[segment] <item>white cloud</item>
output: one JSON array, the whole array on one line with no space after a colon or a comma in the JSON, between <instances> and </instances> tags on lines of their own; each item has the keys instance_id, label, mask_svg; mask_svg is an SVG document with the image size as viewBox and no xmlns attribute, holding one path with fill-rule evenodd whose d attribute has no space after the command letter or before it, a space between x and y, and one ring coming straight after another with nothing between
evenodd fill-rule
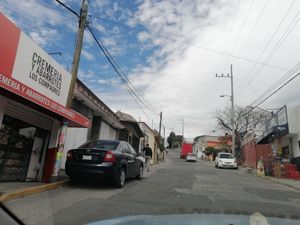
<instances>
[{"instance_id":1,"label":"white cloud","mask_svg":"<svg viewBox=\"0 0 300 225\"><path fill-rule=\"evenodd\" d=\"M148 60L150 66L137 68L134 72L130 74L130 78L137 88L143 91L145 97L150 100L155 108L164 112L167 126L171 127L178 124L177 118L184 115L186 122L186 135L192 137L215 129L216 123L214 119L215 110L228 104L228 99L218 98L222 94L230 94L230 84L229 79L215 79L215 73L228 73L230 63L234 63L234 75L236 103L242 105L249 104L264 90L274 82L282 75L282 71L265 67L261 74L254 81L250 80L255 89L253 93L250 87L239 88L240 84L249 76L253 77L253 74L247 74L254 64L242 60L238 60L224 56L220 62L221 55L198 48L194 45L202 46L221 51L225 48L229 54L234 47L234 54L238 54L252 27L264 3L256 1L250 14L247 22L241 31L242 23L250 2L242 1L232 33L227 43L230 28L233 22L233 16L237 7L237 1L229 1L225 0L219 1L160 1L145 0L141 4L132 21L144 25L149 32L141 32L138 37L140 41L150 41L158 48ZM264 14L244 52L243 57L256 60L273 32L291 3L289 2L272 1ZM300 32L294 29L289 38L269 63L286 68L290 68L298 62L294 56L300 50L296 40L300 38ZM283 28L287 27L288 23L298 11L295 3L294 9L290 13ZM190 115L199 115L204 113L208 117L196 119ZM300 92L295 87L293 96ZM240 30L241 34L239 40L235 40ZM135 115L141 115L136 106ZM286 92L282 92L284 96L291 96ZM281 29L278 33L282 34L285 29ZM285 101L291 98L286 97Z\"/></svg>"},{"instance_id":2,"label":"white cloud","mask_svg":"<svg viewBox=\"0 0 300 225\"><path fill-rule=\"evenodd\" d=\"M117 87L121 85L121 84L120 80L115 78L110 78L112 79L99 79L98 82L99 84L104 85L108 85L112 87Z\"/></svg>"},{"instance_id":3,"label":"white cloud","mask_svg":"<svg viewBox=\"0 0 300 225\"><path fill-rule=\"evenodd\" d=\"M84 57L89 61L95 61L95 56L91 53L83 49L81 52L82 56Z\"/></svg>"},{"instance_id":4,"label":"white cloud","mask_svg":"<svg viewBox=\"0 0 300 225\"><path fill-rule=\"evenodd\" d=\"M51 45L51 40L57 36L58 32L57 30L46 28L41 28L40 27L39 32L29 32L29 36L39 45L44 46L48 44L49 45Z\"/></svg>"},{"instance_id":5,"label":"white cloud","mask_svg":"<svg viewBox=\"0 0 300 225\"><path fill-rule=\"evenodd\" d=\"M78 75L80 79L88 79L89 79L89 80L94 77L95 77L95 72L91 70L86 71L88 72L83 71L80 69L79 68Z\"/></svg>"}]
</instances>

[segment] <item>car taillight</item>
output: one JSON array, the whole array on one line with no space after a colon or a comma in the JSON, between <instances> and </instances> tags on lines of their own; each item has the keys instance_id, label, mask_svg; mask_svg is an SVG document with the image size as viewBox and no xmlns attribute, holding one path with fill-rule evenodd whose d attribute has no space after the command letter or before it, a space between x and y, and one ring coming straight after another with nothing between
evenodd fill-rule
<instances>
[{"instance_id":1,"label":"car taillight","mask_svg":"<svg viewBox=\"0 0 300 225\"><path fill-rule=\"evenodd\" d=\"M72 160L73 158L72 152L70 150L67 154L67 160Z\"/></svg>"},{"instance_id":2,"label":"car taillight","mask_svg":"<svg viewBox=\"0 0 300 225\"><path fill-rule=\"evenodd\" d=\"M108 151L107 150L104 160L104 162L115 162L116 161L116 157L115 156L112 152Z\"/></svg>"}]
</instances>

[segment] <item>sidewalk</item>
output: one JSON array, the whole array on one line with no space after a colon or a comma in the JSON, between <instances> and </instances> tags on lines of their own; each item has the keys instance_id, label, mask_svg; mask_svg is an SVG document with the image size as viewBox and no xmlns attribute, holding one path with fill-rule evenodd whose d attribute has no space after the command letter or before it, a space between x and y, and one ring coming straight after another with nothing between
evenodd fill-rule
<instances>
[{"instance_id":1,"label":"sidewalk","mask_svg":"<svg viewBox=\"0 0 300 225\"><path fill-rule=\"evenodd\" d=\"M278 178L270 176L261 176L261 178L270 180L281 184L297 190L300 191L300 180L289 179L285 178ZM239 168L242 172L256 176L257 176L255 171L256 171L255 169L251 169L247 167L244 167L240 166ZM259 175L258 177L260 177Z\"/></svg>"},{"instance_id":2,"label":"sidewalk","mask_svg":"<svg viewBox=\"0 0 300 225\"><path fill-rule=\"evenodd\" d=\"M24 197L29 195L46 191L58 188L62 186L67 182L68 182L68 178L64 175L61 176L54 179L51 179L50 183L34 182L2 182L0 186L0 203L18 198Z\"/></svg>"}]
</instances>

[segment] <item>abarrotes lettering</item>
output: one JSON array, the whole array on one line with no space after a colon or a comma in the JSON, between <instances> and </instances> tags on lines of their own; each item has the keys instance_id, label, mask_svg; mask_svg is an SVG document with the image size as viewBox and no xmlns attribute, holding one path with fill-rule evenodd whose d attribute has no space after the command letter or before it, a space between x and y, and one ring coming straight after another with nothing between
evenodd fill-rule
<instances>
[{"instance_id":1,"label":"abarrotes lettering","mask_svg":"<svg viewBox=\"0 0 300 225\"><path fill-rule=\"evenodd\" d=\"M62 87L62 74L54 67L41 56L34 52L32 56L32 69L29 74L29 77L40 84L45 87L58 96L60 96L60 91Z\"/></svg>"}]
</instances>

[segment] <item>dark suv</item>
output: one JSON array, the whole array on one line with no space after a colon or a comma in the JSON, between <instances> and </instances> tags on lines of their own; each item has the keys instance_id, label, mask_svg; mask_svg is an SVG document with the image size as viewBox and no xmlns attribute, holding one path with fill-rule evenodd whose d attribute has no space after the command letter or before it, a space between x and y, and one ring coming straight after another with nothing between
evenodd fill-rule
<instances>
[{"instance_id":1,"label":"dark suv","mask_svg":"<svg viewBox=\"0 0 300 225\"><path fill-rule=\"evenodd\" d=\"M78 148L68 151L66 165L66 173L70 178L71 182L83 177L99 177L113 180L115 187L123 187L126 178L134 177L141 180L143 176L143 162L137 155L135 151L130 144L124 141L110 140L94 140L85 143Z\"/></svg>"}]
</instances>

